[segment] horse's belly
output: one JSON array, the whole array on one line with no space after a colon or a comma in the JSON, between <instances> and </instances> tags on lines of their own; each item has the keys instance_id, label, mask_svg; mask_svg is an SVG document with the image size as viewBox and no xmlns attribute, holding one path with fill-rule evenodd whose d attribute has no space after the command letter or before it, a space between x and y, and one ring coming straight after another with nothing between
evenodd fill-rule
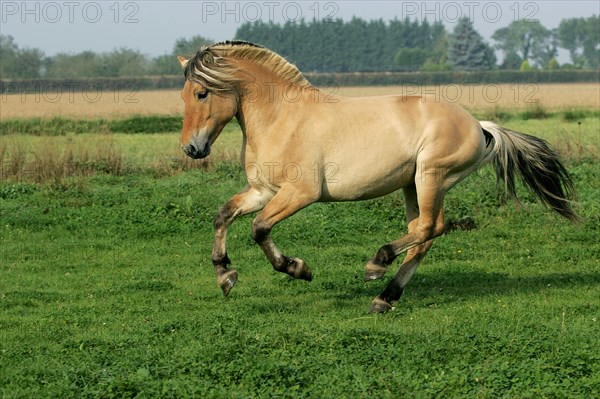
<instances>
[{"instance_id":1,"label":"horse's belly","mask_svg":"<svg viewBox=\"0 0 600 399\"><path fill-rule=\"evenodd\" d=\"M414 164L404 164L391 169L381 169L369 168L369 170L364 170L357 168L349 167L345 171L341 166L338 168L330 167L325 169L325 179L323 183L321 201L345 201L364 200L383 196L414 183L415 172L415 168Z\"/></svg>"}]
</instances>

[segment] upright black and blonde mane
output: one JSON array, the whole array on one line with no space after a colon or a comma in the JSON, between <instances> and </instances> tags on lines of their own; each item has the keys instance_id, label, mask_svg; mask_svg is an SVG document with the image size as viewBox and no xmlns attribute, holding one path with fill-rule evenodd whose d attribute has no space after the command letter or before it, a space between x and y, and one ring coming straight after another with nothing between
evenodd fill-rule
<instances>
[{"instance_id":1,"label":"upright black and blonde mane","mask_svg":"<svg viewBox=\"0 0 600 399\"><path fill-rule=\"evenodd\" d=\"M294 64L288 62L285 58L266 48L256 44L244 41L225 41L201 48L189 61L185 67L184 74L187 80L196 81L204 85L207 89L220 91L232 89L243 80L237 73L238 69L229 62L230 59L245 60L251 61L261 65L271 70L283 80L291 84L309 88L311 85Z\"/></svg>"}]
</instances>

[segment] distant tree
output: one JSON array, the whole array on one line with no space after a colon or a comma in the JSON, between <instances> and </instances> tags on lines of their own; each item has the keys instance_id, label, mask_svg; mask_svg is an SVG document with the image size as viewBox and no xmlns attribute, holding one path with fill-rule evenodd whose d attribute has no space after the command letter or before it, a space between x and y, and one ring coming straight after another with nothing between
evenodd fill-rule
<instances>
[{"instance_id":1,"label":"distant tree","mask_svg":"<svg viewBox=\"0 0 600 399\"><path fill-rule=\"evenodd\" d=\"M100 64L101 76L113 77L126 76L130 77L135 76L145 75L149 67L149 59L141 53L137 51L125 48L120 48L107 53L103 53L100 57Z\"/></svg>"},{"instance_id":2,"label":"distant tree","mask_svg":"<svg viewBox=\"0 0 600 399\"><path fill-rule=\"evenodd\" d=\"M542 67L551 58L556 55L556 46L554 41L552 32L541 25L538 21L519 20L512 22L509 26L501 28L495 31L491 38L497 42L496 48L501 49L505 55L510 54L518 54L522 60L532 60Z\"/></svg>"},{"instance_id":3,"label":"distant tree","mask_svg":"<svg viewBox=\"0 0 600 399\"><path fill-rule=\"evenodd\" d=\"M136 76L147 74L149 65L149 58L138 52L130 49L122 48L111 52L98 54L90 51L86 51L75 54L60 53L51 58L48 63L47 70L48 77L74 78L101 77Z\"/></svg>"},{"instance_id":4,"label":"distant tree","mask_svg":"<svg viewBox=\"0 0 600 399\"><path fill-rule=\"evenodd\" d=\"M430 55L426 62L432 64L445 65L446 63L448 51L448 36L442 23L441 22L437 22L432 25L432 30L431 34L432 38L432 48L429 53Z\"/></svg>"},{"instance_id":5,"label":"distant tree","mask_svg":"<svg viewBox=\"0 0 600 399\"><path fill-rule=\"evenodd\" d=\"M504 59L500 67L503 69L517 70L520 66L523 61L523 59L515 52L511 52L507 54L506 53Z\"/></svg>"},{"instance_id":6,"label":"distant tree","mask_svg":"<svg viewBox=\"0 0 600 399\"><path fill-rule=\"evenodd\" d=\"M19 79L36 78L40 77L44 64L44 55L42 51L38 49L20 49L11 35L0 35L0 79Z\"/></svg>"},{"instance_id":7,"label":"distant tree","mask_svg":"<svg viewBox=\"0 0 600 399\"><path fill-rule=\"evenodd\" d=\"M583 45L583 53L585 57L585 61L584 66L592 68L598 68L600 65L600 18L597 14L587 18L585 23L586 39Z\"/></svg>"},{"instance_id":8,"label":"distant tree","mask_svg":"<svg viewBox=\"0 0 600 399\"><path fill-rule=\"evenodd\" d=\"M48 77L71 78L79 78L101 76L101 68L99 56L95 53L90 51L86 51L76 54L59 53L49 59L47 65L47 71L46 73Z\"/></svg>"},{"instance_id":9,"label":"distant tree","mask_svg":"<svg viewBox=\"0 0 600 399\"><path fill-rule=\"evenodd\" d=\"M211 40L199 35L197 35L188 39L184 38L180 38L176 40L173 50L172 55L179 56L189 57L194 55L203 46L213 44L212 40Z\"/></svg>"},{"instance_id":10,"label":"distant tree","mask_svg":"<svg viewBox=\"0 0 600 399\"><path fill-rule=\"evenodd\" d=\"M13 36L0 35L0 78L5 79L13 78L15 74L18 69L18 61L17 59L18 47L14 40Z\"/></svg>"},{"instance_id":11,"label":"distant tree","mask_svg":"<svg viewBox=\"0 0 600 399\"><path fill-rule=\"evenodd\" d=\"M158 56L153 58L149 64L147 69L149 74L156 75L170 75L181 74L181 67L176 58L178 56L191 57L203 46L213 44L213 40L204 37L199 35L197 35L188 39L184 38L177 39L171 53Z\"/></svg>"},{"instance_id":12,"label":"distant tree","mask_svg":"<svg viewBox=\"0 0 600 399\"><path fill-rule=\"evenodd\" d=\"M7 79L12 79L16 78L19 74L19 70L18 47L12 45L12 40L7 43L3 40L5 43L0 44L0 78ZM13 38L9 36L10 40Z\"/></svg>"},{"instance_id":13,"label":"distant tree","mask_svg":"<svg viewBox=\"0 0 600 399\"><path fill-rule=\"evenodd\" d=\"M519 68L520 71L530 71L534 69L529 63L528 60L524 60L521 64Z\"/></svg>"},{"instance_id":14,"label":"distant tree","mask_svg":"<svg viewBox=\"0 0 600 399\"><path fill-rule=\"evenodd\" d=\"M586 38L585 37L584 18L573 18L569 19L563 19L558 28L558 36L561 47L567 49L569 52L571 60L573 64L583 66L585 59L582 53L583 44Z\"/></svg>"},{"instance_id":15,"label":"distant tree","mask_svg":"<svg viewBox=\"0 0 600 399\"><path fill-rule=\"evenodd\" d=\"M493 49L483 41L482 36L474 29L473 23L466 17L460 19L449 38L448 45L448 55L447 62L456 70L487 70L491 69L495 66L496 58Z\"/></svg>"},{"instance_id":16,"label":"distant tree","mask_svg":"<svg viewBox=\"0 0 600 399\"><path fill-rule=\"evenodd\" d=\"M559 25L557 32L559 46L568 50L573 64L580 67L597 67L600 62L600 21L599 16L595 15L587 18L579 18L563 19Z\"/></svg>"},{"instance_id":17,"label":"distant tree","mask_svg":"<svg viewBox=\"0 0 600 399\"><path fill-rule=\"evenodd\" d=\"M551 70L556 70L560 69L560 66L556 58L552 58L548 63L546 67L546 69Z\"/></svg>"},{"instance_id":18,"label":"distant tree","mask_svg":"<svg viewBox=\"0 0 600 399\"><path fill-rule=\"evenodd\" d=\"M558 46L557 29L549 30L549 35L543 44L534 47L532 51L532 58L536 63L540 67L546 67L550 61L550 60L555 58L558 54Z\"/></svg>"},{"instance_id":19,"label":"distant tree","mask_svg":"<svg viewBox=\"0 0 600 399\"><path fill-rule=\"evenodd\" d=\"M401 70L410 71L414 71L419 70L426 60L429 54L427 51L419 48L401 48L397 53L395 57L395 61L397 65L399 65Z\"/></svg>"},{"instance_id":20,"label":"distant tree","mask_svg":"<svg viewBox=\"0 0 600 399\"><path fill-rule=\"evenodd\" d=\"M156 57L152 59L148 72L152 75L170 75L181 74L182 72L180 64L175 56L171 54L165 54Z\"/></svg>"}]
</instances>

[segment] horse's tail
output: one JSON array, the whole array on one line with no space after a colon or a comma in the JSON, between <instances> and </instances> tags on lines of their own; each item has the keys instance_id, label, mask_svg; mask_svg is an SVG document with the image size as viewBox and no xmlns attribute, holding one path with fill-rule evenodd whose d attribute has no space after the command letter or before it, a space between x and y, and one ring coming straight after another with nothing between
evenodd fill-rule
<instances>
[{"instance_id":1,"label":"horse's tail","mask_svg":"<svg viewBox=\"0 0 600 399\"><path fill-rule=\"evenodd\" d=\"M509 130L495 123L487 121L480 121L481 126L489 149L488 161L491 157L498 179L504 181L505 188L514 199L518 202L515 185L515 170L521 176L522 180L536 195L540 200L561 215L572 221L576 221L580 219L571 207L571 199L575 196L575 191L571 177L559 158L557 152L545 141L533 136Z\"/></svg>"}]
</instances>

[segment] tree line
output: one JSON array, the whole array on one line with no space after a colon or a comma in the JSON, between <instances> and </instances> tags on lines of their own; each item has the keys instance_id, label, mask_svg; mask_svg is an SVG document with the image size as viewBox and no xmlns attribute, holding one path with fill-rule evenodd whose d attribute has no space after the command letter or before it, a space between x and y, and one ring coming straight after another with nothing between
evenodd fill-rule
<instances>
[{"instance_id":1,"label":"tree line","mask_svg":"<svg viewBox=\"0 0 600 399\"><path fill-rule=\"evenodd\" d=\"M600 63L600 21L597 14L586 18L563 19L556 29L548 29L538 21L518 20L493 32L491 44L485 41L468 18L462 18L449 33L442 23L404 19L394 19L386 22L381 19L368 21L355 17L348 21L333 19L277 23L256 21L242 24L237 30L234 38L261 44L279 53L295 63L302 71L317 72L446 71L473 71L497 69L515 70L574 69L598 68ZM88 51L77 53L62 53L46 57L41 49L20 48L12 36L0 35L0 79L67 78L148 76L181 74L175 55L192 55L202 46L214 42L202 36L178 39L170 53L154 57L126 48L121 48L103 53ZM571 61L561 66L556 59L559 48L567 49ZM501 50L503 57L501 63L497 60L495 50Z\"/></svg>"},{"instance_id":2,"label":"tree line","mask_svg":"<svg viewBox=\"0 0 600 399\"><path fill-rule=\"evenodd\" d=\"M431 62L440 63L445 59L447 35L442 23L429 24L427 21L393 20L386 23L381 19L368 21L355 17L346 23L340 19L313 21L307 24L303 21L280 24L259 22L246 23L238 28L235 38L259 43L285 56L297 65L303 72L353 72L396 71L404 68L413 69L417 63ZM395 56L406 49L416 49L419 54L407 53L408 58Z\"/></svg>"},{"instance_id":3,"label":"tree line","mask_svg":"<svg viewBox=\"0 0 600 399\"><path fill-rule=\"evenodd\" d=\"M181 75L180 65L176 58L177 55L192 55L202 46L213 42L201 36L195 36L189 39L181 38L177 40L171 53L154 57L150 57L140 52L125 48L119 48L109 52L99 53L88 51L73 54L69 53L59 53L53 56L45 56L41 50L37 49L20 48L12 36L0 35L0 79L64 78L70 78L74 79L87 78L136 77L142 76Z\"/></svg>"},{"instance_id":4,"label":"tree line","mask_svg":"<svg viewBox=\"0 0 600 399\"><path fill-rule=\"evenodd\" d=\"M468 18L460 19L451 32L446 31L444 24L395 19L387 22L380 20L365 21L356 17L349 21L331 20L288 22L281 24L267 23L259 21L244 24L236 31L236 38L260 43L289 58L303 71L326 72L423 71L513 69L529 70L536 69L556 69L560 67L556 59L559 47L568 50L571 60L562 68L598 68L600 61L600 18L595 15L587 18L563 19L557 29L548 29L538 21L518 20L505 27L496 30L492 36L493 44L488 44L476 30ZM497 60L494 50L501 50L504 59L499 64Z\"/></svg>"}]
</instances>

